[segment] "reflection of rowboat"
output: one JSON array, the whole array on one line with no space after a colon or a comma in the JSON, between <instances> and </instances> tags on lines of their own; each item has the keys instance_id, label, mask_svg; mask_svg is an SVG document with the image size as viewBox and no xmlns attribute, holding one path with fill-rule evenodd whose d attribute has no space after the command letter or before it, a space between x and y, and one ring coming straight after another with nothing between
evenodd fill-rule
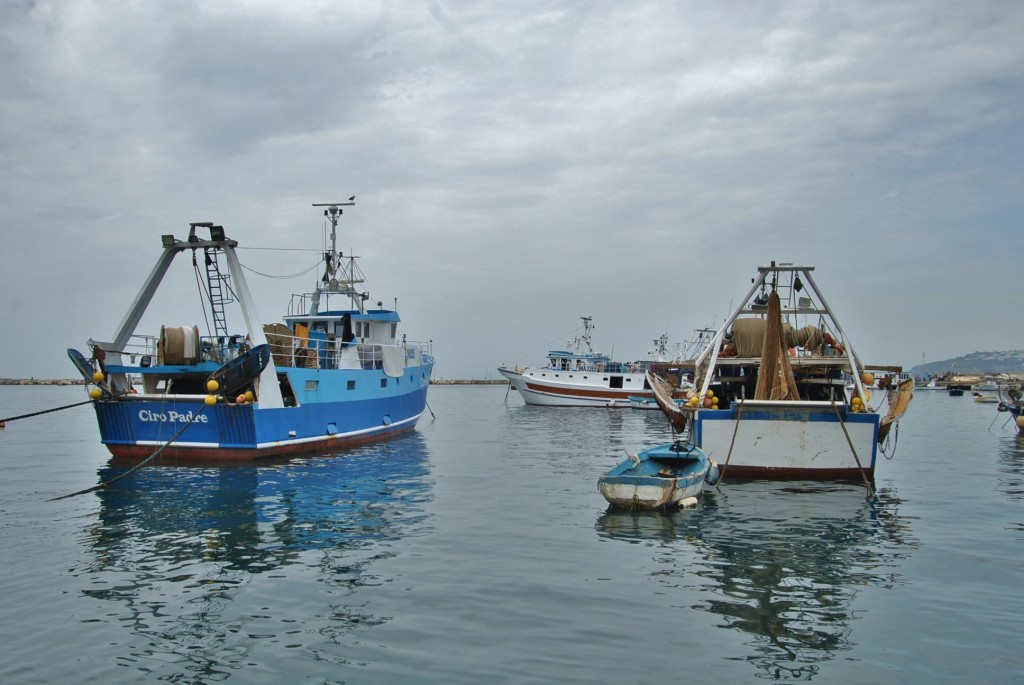
<instances>
[{"instance_id":1,"label":"reflection of rowboat","mask_svg":"<svg viewBox=\"0 0 1024 685\"><path fill-rule=\"evenodd\" d=\"M598 483L600 491L607 501L615 506L632 509L651 509L684 503L700 495L707 480L712 484L717 481L718 468L698 447L678 441L674 443L650 448L628 458L600 477Z\"/></svg>"},{"instance_id":2,"label":"reflection of rowboat","mask_svg":"<svg viewBox=\"0 0 1024 685\"><path fill-rule=\"evenodd\" d=\"M649 381L659 403L677 431L690 429L693 442L721 463L723 477L750 478L870 480L873 476L878 449L912 400L913 379L898 380L902 367L864 365L813 279L813 267L774 263L760 267L751 289L710 342L695 359L678 363L681 371L694 373L696 390L685 408L677 408L668 400L675 387L664 378L659 381L649 374ZM868 387L876 380L873 372L886 375L879 382L886 406L874 407ZM853 396L847 394L844 378L853 379Z\"/></svg>"},{"instance_id":3,"label":"reflection of rowboat","mask_svg":"<svg viewBox=\"0 0 1024 685\"><path fill-rule=\"evenodd\" d=\"M662 585L659 592L670 605L696 595L702 599L692 605L711 614L711 621L729 634L711 641L745 646L746 654L739 656L770 682L817 680L829 663L861 641L853 636L858 622L854 607L857 592L865 588L886 589L900 582L896 571L915 544L898 512L898 499L883 489L875 499L867 500L859 487L837 483L761 481L723 485L721 489L708 488L702 496L702 506L696 510L630 511L610 508L598 518L594 528L602 539L625 542L635 554L636 543L655 543L654 568L647 576Z\"/></svg>"}]
</instances>

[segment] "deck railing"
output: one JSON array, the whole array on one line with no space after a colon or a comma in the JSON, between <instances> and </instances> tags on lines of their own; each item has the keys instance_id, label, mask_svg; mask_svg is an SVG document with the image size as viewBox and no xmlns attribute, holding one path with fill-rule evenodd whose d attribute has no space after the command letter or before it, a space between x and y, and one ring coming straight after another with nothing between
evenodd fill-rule
<instances>
[{"instance_id":1,"label":"deck railing","mask_svg":"<svg viewBox=\"0 0 1024 685\"><path fill-rule=\"evenodd\" d=\"M405 366L418 366L432 358L432 342L407 341L391 344L351 341L347 342L337 339L314 339L267 333L275 365L281 368L354 369L382 369L387 355L395 359L399 354ZM226 336L200 336L198 363L207 362L223 364L251 347L249 341L242 335ZM161 365L158 336L137 335L132 337L121 354L122 365L146 368Z\"/></svg>"}]
</instances>

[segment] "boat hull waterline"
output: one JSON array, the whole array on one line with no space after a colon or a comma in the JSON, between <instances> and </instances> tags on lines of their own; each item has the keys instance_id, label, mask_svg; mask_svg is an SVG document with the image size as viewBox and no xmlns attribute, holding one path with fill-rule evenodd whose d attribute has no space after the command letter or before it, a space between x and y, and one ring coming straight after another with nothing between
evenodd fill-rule
<instances>
[{"instance_id":1,"label":"boat hull waterline","mask_svg":"<svg viewBox=\"0 0 1024 685\"><path fill-rule=\"evenodd\" d=\"M716 452L708 455L716 458L728 478L812 479L860 481L863 476L873 477L875 467L879 418L877 414L846 413L844 407L840 407L840 416L832 406L812 408L789 402L747 401L740 410L738 406L727 410L701 410L694 424L694 441L698 444L715 446Z\"/></svg>"},{"instance_id":2,"label":"boat hull waterline","mask_svg":"<svg viewBox=\"0 0 1024 685\"><path fill-rule=\"evenodd\" d=\"M258 404L219 404L207 407L201 399L189 401L130 399L119 402L99 402L95 404L102 441L114 457L130 460L146 458L155 450L167 444L161 455L183 461L196 460L249 461L263 458L321 452L368 443L392 437L413 429L424 412L426 388L416 393L393 400L334 402L318 403L316 412L294 412L293 408L261 409ZM166 444L192 417L197 417L172 443Z\"/></svg>"}]
</instances>

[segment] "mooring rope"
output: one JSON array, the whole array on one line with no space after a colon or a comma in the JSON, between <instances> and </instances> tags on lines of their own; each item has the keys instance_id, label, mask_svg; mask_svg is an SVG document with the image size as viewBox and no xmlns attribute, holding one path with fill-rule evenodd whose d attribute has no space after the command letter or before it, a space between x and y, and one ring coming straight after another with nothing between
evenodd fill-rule
<instances>
[{"instance_id":1,"label":"mooring rope","mask_svg":"<svg viewBox=\"0 0 1024 685\"><path fill-rule=\"evenodd\" d=\"M102 482L95 486L72 493L53 498L47 501L56 501L73 497L102 489L127 476L150 462L158 456L186 430L198 417L205 409L207 405L204 404L172 438L162 445L148 457L144 460L123 473L107 481Z\"/></svg>"},{"instance_id":2,"label":"mooring rope","mask_svg":"<svg viewBox=\"0 0 1024 685\"><path fill-rule=\"evenodd\" d=\"M720 485L724 478L733 450L743 409L744 402L741 401L738 408L735 426L726 460L720 472L719 478L715 488L720 490Z\"/></svg>"},{"instance_id":3,"label":"mooring rope","mask_svg":"<svg viewBox=\"0 0 1024 685\"><path fill-rule=\"evenodd\" d=\"M840 413L838 404L833 399L832 404L836 414L837 418L849 445L861 474L867 491L867 498L870 499L874 494L874 492L854 446L842 417Z\"/></svg>"},{"instance_id":4,"label":"mooring rope","mask_svg":"<svg viewBox=\"0 0 1024 685\"><path fill-rule=\"evenodd\" d=\"M95 401L91 399L85 401L48 409L12 417L0 419L0 424L25 418L28 418L44 414L93 403Z\"/></svg>"}]
</instances>

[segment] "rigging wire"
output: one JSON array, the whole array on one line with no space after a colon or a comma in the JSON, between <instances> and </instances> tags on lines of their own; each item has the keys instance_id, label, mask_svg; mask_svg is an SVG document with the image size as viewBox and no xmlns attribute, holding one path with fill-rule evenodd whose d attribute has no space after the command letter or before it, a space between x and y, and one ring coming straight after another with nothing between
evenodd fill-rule
<instances>
[{"instance_id":1,"label":"rigging wire","mask_svg":"<svg viewBox=\"0 0 1024 685\"><path fill-rule=\"evenodd\" d=\"M294 274L286 275L276 275L264 273L256 270L244 264L239 264L246 270L257 275L267 278L284 280L298 277L312 272L318 268L320 264L319 260L313 266Z\"/></svg>"}]
</instances>

